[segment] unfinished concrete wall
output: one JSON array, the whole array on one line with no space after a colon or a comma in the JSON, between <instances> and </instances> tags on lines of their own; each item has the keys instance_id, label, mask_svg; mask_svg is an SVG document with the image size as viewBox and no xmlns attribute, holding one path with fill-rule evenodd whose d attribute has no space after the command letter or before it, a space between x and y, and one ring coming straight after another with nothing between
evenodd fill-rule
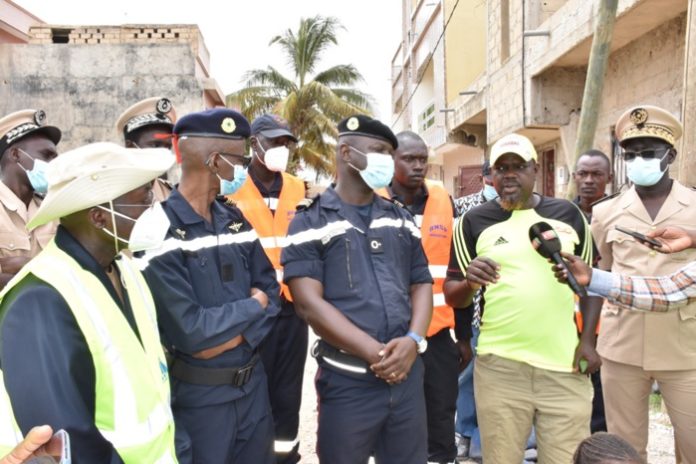
<instances>
[{"instance_id":1,"label":"unfinished concrete wall","mask_svg":"<svg viewBox=\"0 0 696 464\"><path fill-rule=\"evenodd\" d=\"M162 95L171 99L179 116L204 108L203 87L195 74L196 58L189 44L103 44L95 45L52 44L30 45L0 45L0 115L26 108L45 109L49 123L60 127L63 132L62 151L90 142L107 140L121 143L122 135L117 133L114 125L119 114L135 102L148 97Z\"/></svg>"}]
</instances>

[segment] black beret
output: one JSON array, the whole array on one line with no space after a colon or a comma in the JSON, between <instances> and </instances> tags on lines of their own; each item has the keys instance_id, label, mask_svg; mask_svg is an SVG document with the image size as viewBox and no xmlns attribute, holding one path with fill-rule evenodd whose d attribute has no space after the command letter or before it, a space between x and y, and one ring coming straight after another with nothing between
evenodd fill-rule
<instances>
[{"instance_id":1,"label":"black beret","mask_svg":"<svg viewBox=\"0 0 696 464\"><path fill-rule=\"evenodd\" d=\"M172 132L179 137L187 136L232 139L242 139L250 137L250 125L246 118L239 112L225 108L216 108L188 114L178 120Z\"/></svg>"},{"instance_id":2,"label":"black beret","mask_svg":"<svg viewBox=\"0 0 696 464\"><path fill-rule=\"evenodd\" d=\"M398 146L398 142L396 137L390 128L378 120L365 115L355 115L342 120L337 127L339 136L346 135L355 135L375 138L383 140L391 144L395 150Z\"/></svg>"}]
</instances>

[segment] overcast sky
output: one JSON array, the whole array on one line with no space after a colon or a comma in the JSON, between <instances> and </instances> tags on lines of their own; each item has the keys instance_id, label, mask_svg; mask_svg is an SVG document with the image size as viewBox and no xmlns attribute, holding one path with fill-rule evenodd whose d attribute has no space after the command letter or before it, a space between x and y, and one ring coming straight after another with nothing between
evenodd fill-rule
<instances>
[{"instance_id":1,"label":"overcast sky","mask_svg":"<svg viewBox=\"0 0 696 464\"><path fill-rule=\"evenodd\" d=\"M289 28L296 29L301 17L319 15L339 17L346 30L339 33L339 45L331 49L318 69L322 69L335 64L354 64L366 79L361 88L375 97L377 114L388 123L390 115L390 63L401 36L401 0L353 0L349 1L327 0L196 0L192 1L174 0L124 0L108 1L80 0L12 0L47 23L71 25L98 25L152 23L199 24L211 57L211 73L226 94L240 87L241 78L246 70L271 65L284 69L284 60L277 47L268 48L269 40Z\"/></svg>"}]
</instances>

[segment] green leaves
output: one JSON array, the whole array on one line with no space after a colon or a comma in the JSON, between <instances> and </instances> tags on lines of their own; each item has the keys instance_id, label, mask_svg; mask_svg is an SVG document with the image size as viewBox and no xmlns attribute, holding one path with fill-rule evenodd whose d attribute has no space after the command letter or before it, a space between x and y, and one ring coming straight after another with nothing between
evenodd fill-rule
<instances>
[{"instance_id":1,"label":"green leaves","mask_svg":"<svg viewBox=\"0 0 696 464\"><path fill-rule=\"evenodd\" d=\"M355 113L371 113L372 97L353 87L363 81L362 74L352 65L337 65L315 73L323 53L337 44L337 31L343 28L337 18L316 16L311 18L303 18L297 30L287 29L283 34L271 38L270 45L279 45L285 53L287 63L294 74L291 78L284 75L271 65L264 69L249 70L244 76L245 86L227 97L227 105L239 107L249 120L267 112L275 113L285 118L300 141L289 164L295 168L301 160L321 174L330 175L334 173L334 163L335 141L337 137L336 124L342 119Z\"/></svg>"}]
</instances>

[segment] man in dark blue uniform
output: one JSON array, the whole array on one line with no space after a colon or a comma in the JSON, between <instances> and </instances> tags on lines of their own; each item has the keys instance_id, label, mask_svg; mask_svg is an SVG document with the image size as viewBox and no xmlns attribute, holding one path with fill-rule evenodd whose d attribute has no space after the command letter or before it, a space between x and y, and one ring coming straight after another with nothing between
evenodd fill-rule
<instances>
[{"instance_id":1,"label":"man in dark blue uniform","mask_svg":"<svg viewBox=\"0 0 696 464\"><path fill-rule=\"evenodd\" d=\"M265 374L256 349L271 328L279 309L279 288L274 271L254 231L237 208L216 198L217 194L229 195L241 186L246 175L245 141L250 132L249 123L240 113L226 109L214 109L187 115L179 120L174 129L182 162L182 176L178 187L162 205L168 222L165 240L159 248L146 252L141 258L141 264L155 299L163 342L175 358L171 366L173 407L177 429L182 428L191 438L193 463L273 463L273 423L270 411Z\"/></svg>"},{"instance_id":2,"label":"man in dark blue uniform","mask_svg":"<svg viewBox=\"0 0 696 464\"><path fill-rule=\"evenodd\" d=\"M321 463L365 463L373 452L378 463L421 464L427 461L427 438L422 361L418 355L428 346L424 338L432 314L432 280L420 240L420 232L407 211L372 192L389 184L395 171L391 152L398 147L396 137L387 126L366 116L354 116L340 122L336 157L337 183L296 215L290 226L287 245L283 252L284 280L290 287L298 312L322 339L312 350L319 363L316 385L319 398L318 452Z\"/></svg>"}]
</instances>

